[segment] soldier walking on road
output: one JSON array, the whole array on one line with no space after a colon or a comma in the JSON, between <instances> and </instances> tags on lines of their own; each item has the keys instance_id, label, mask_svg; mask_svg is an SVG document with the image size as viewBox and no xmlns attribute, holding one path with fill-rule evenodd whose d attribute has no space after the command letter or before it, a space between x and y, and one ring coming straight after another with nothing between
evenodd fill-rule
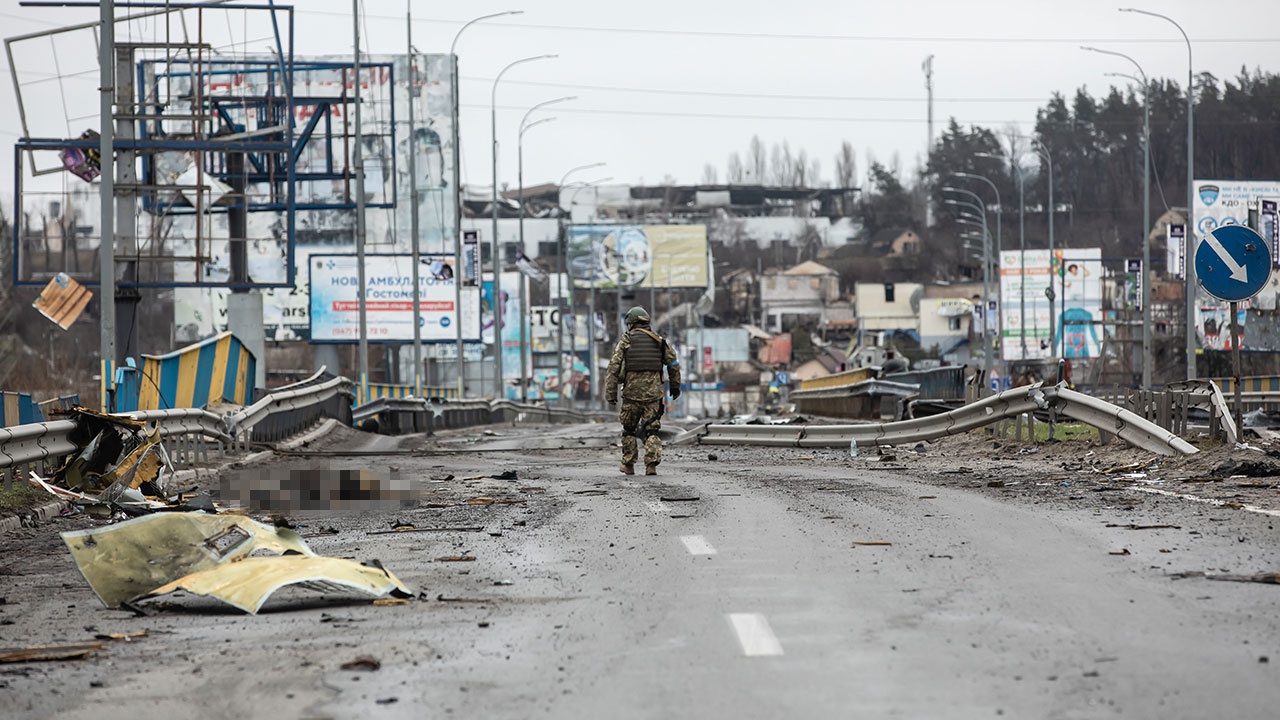
<instances>
[{"instance_id":1,"label":"soldier walking on road","mask_svg":"<svg viewBox=\"0 0 1280 720\"><path fill-rule=\"evenodd\" d=\"M667 342L649 328L650 316L644 308L638 306L630 309L625 316L628 328L618 341L609 363L606 380L605 396L611 407L617 405L619 385L622 386L619 420L622 426L622 461L620 472L629 475L633 474L639 451L638 440L644 441L646 475L657 475L656 469L661 460L660 420L664 407L663 369L665 368L673 400L679 397L681 380L677 355Z\"/></svg>"}]
</instances>

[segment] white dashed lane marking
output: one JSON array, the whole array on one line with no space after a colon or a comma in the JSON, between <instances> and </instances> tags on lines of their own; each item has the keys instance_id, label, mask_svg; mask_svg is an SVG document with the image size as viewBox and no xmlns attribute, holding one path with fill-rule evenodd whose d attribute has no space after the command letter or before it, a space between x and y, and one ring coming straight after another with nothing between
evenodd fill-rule
<instances>
[{"instance_id":1,"label":"white dashed lane marking","mask_svg":"<svg viewBox=\"0 0 1280 720\"><path fill-rule=\"evenodd\" d=\"M649 501L644 504L652 513L665 513L669 511L669 508L663 503L659 501Z\"/></svg>"},{"instance_id":2,"label":"white dashed lane marking","mask_svg":"<svg viewBox=\"0 0 1280 720\"><path fill-rule=\"evenodd\" d=\"M690 536L681 536L680 540L684 545L691 555L714 555L718 553L703 536L696 535Z\"/></svg>"},{"instance_id":3,"label":"white dashed lane marking","mask_svg":"<svg viewBox=\"0 0 1280 720\"><path fill-rule=\"evenodd\" d=\"M726 615L736 635L744 655L749 657L760 656L776 656L784 654L780 643L774 634L767 620L763 614L742 613L735 613Z\"/></svg>"}]
</instances>

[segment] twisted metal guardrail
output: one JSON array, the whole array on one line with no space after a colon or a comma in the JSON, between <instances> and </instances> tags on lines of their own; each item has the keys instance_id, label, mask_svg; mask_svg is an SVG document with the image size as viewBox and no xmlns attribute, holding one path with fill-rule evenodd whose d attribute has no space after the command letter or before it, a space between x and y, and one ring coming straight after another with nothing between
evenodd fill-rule
<instances>
[{"instance_id":1,"label":"twisted metal guardrail","mask_svg":"<svg viewBox=\"0 0 1280 720\"><path fill-rule=\"evenodd\" d=\"M942 414L897 422L837 425L725 425L709 424L678 438L676 442L694 442L711 445L747 444L769 446L809 448L870 447L909 444L961 433L1037 410L1047 410L1093 426L1150 452L1164 455L1193 454L1198 451L1183 439L1127 410L1098 399L1068 389L1063 385L1046 386L1035 384L1005 391Z\"/></svg>"},{"instance_id":2,"label":"twisted metal guardrail","mask_svg":"<svg viewBox=\"0 0 1280 720\"><path fill-rule=\"evenodd\" d=\"M282 439L313 425L326 416L347 424L351 423L351 404L354 399L354 382L344 377L334 377L325 381L312 383L310 379L286 389L275 391L249 406L224 417L227 432L232 438L233 446L246 448L250 442L268 442Z\"/></svg>"}]
</instances>

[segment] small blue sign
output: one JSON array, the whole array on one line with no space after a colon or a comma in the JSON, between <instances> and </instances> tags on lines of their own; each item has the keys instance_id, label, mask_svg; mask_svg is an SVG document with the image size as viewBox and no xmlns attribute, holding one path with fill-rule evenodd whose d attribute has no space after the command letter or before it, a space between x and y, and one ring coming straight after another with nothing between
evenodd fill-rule
<instances>
[{"instance_id":1,"label":"small blue sign","mask_svg":"<svg viewBox=\"0 0 1280 720\"><path fill-rule=\"evenodd\" d=\"M1271 269L1271 253L1266 241L1255 231L1243 225L1233 224L1220 226L1206 234L1196 248L1194 260L1198 279L1205 291L1216 298L1230 302L1244 300L1255 296L1269 280Z\"/></svg>"}]
</instances>

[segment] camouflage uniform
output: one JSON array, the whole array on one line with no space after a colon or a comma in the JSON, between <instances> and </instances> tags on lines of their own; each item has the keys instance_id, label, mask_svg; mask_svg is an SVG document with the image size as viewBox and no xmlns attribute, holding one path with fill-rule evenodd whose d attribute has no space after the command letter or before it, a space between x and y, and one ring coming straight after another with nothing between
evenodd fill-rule
<instances>
[{"instance_id":1,"label":"camouflage uniform","mask_svg":"<svg viewBox=\"0 0 1280 720\"><path fill-rule=\"evenodd\" d=\"M679 395L680 375L677 355L667 342L650 331L647 321L633 324L617 343L609 364L606 380L605 397L612 406L617 402L619 385L622 386L619 420L623 428L622 439L622 454L623 472L628 472L638 459L637 437L644 437L645 463L650 470L661 462L661 443L658 433L666 393L661 369L627 372L626 365L634 342L660 345L661 366L666 368L674 398Z\"/></svg>"}]
</instances>

